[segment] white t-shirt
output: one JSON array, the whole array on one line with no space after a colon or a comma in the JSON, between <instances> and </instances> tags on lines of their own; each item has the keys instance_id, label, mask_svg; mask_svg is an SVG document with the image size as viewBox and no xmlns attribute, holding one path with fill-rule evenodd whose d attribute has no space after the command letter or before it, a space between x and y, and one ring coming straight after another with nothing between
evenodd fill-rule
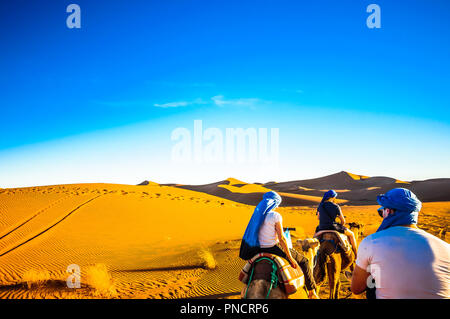
<instances>
[{"instance_id":1,"label":"white t-shirt","mask_svg":"<svg viewBox=\"0 0 450 319\"><path fill-rule=\"evenodd\" d=\"M422 230L409 227L396 226L373 234L365 238L359 246L356 264L361 268L369 272L375 281L377 299L415 299L450 298L450 245L436 237Z\"/></svg>"},{"instance_id":2,"label":"white t-shirt","mask_svg":"<svg viewBox=\"0 0 450 319\"><path fill-rule=\"evenodd\" d=\"M278 221L282 223L282 216L278 213L274 211L270 211L267 215L259 231L258 237L260 245L260 247L265 248L271 247L276 245L279 241L276 234L275 225Z\"/></svg>"}]
</instances>

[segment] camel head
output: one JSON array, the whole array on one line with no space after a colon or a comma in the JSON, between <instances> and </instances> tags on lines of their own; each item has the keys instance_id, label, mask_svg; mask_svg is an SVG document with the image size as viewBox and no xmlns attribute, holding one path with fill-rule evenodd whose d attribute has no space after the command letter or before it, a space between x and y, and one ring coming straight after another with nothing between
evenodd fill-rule
<instances>
[{"instance_id":1,"label":"camel head","mask_svg":"<svg viewBox=\"0 0 450 319\"><path fill-rule=\"evenodd\" d=\"M302 246L302 250L305 252L307 252L310 250L312 250L313 255L315 255L318 249L319 245L320 244L318 239L316 238L306 238L306 239L296 241Z\"/></svg>"},{"instance_id":2,"label":"camel head","mask_svg":"<svg viewBox=\"0 0 450 319\"><path fill-rule=\"evenodd\" d=\"M297 244L301 245L303 253L308 259L309 263L309 265L313 270L314 256L317 256L316 255L319 248L320 244L319 240L316 238L307 238L303 240L300 240L302 239L297 240Z\"/></svg>"},{"instance_id":3,"label":"camel head","mask_svg":"<svg viewBox=\"0 0 450 319\"><path fill-rule=\"evenodd\" d=\"M357 238L361 238L363 234L364 226L365 225L357 222L350 222L349 224L348 222L349 229L353 231L356 237Z\"/></svg>"}]
</instances>

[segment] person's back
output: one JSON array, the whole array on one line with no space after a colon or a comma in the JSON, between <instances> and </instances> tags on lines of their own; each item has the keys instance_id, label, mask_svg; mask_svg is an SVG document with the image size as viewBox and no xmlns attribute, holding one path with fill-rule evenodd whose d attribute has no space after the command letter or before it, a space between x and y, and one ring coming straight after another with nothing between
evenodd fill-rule
<instances>
[{"instance_id":1,"label":"person's back","mask_svg":"<svg viewBox=\"0 0 450 319\"><path fill-rule=\"evenodd\" d=\"M325 201L320 204L318 208L319 214L319 228L317 229L329 229L333 227L333 223L335 223L335 220L337 216L341 214L341 211L338 205L334 203L329 201Z\"/></svg>"},{"instance_id":2,"label":"person's back","mask_svg":"<svg viewBox=\"0 0 450 319\"><path fill-rule=\"evenodd\" d=\"M418 298L422 299L435 298L450 298L450 245L436 237L420 229L411 227L396 226L373 234L364 239L360 244L356 264L363 269L370 272L376 283L376 297L380 299L392 298L401 299Z\"/></svg>"},{"instance_id":3,"label":"person's back","mask_svg":"<svg viewBox=\"0 0 450 319\"><path fill-rule=\"evenodd\" d=\"M258 237L260 243L260 247L265 248L272 247L278 244L279 241L277 237L275 226L276 222L282 222L282 217L278 212L272 211L267 213L264 221L260 228Z\"/></svg>"}]
</instances>

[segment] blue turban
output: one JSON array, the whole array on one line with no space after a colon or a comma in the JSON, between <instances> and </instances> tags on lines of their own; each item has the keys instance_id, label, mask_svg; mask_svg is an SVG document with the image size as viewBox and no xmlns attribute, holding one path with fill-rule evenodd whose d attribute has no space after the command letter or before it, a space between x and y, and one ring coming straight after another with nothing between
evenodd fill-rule
<instances>
[{"instance_id":1,"label":"blue turban","mask_svg":"<svg viewBox=\"0 0 450 319\"><path fill-rule=\"evenodd\" d=\"M249 222L246 229L242 240L241 247L240 257L247 260L253 257L249 251L253 248L259 248L260 243L258 237L260 228L266 217L268 213L280 205L282 199L275 191L271 191L264 194L261 202L257 205Z\"/></svg>"},{"instance_id":2,"label":"blue turban","mask_svg":"<svg viewBox=\"0 0 450 319\"><path fill-rule=\"evenodd\" d=\"M321 201L321 203L322 203L329 199L330 198L332 198L337 197L337 193L333 190L328 190L330 191L325 192Z\"/></svg>"},{"instance_id":3,"label":"blue turban","mask_svg":"<svg viewBox=\"0 0 450 319\"><path fill-rule=\"evenodd\" d=\"M378 232L393 226L417 224L418 218L418 214L422 206L421 201L416 196L416 195L409 190L404 188L395 188L385 194L377 196L377 202L385 208L393 209L396 211L384 219L377 231Z\"/></svg>"}]
</instances>

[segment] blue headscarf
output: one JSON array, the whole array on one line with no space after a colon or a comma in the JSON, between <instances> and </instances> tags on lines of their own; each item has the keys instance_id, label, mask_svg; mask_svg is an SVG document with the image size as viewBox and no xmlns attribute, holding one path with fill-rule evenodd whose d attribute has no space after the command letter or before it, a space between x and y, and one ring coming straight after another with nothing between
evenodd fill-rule
<instances>
[{"instance_id":1,"label":"blue headscarf","mask_svg":"<svg viewBox=\"0 0 450 319\"><path fill-rule=\"evenodd\" d=\"M248 246L253 247L259 247L259 241L258 237L259 231L261 226L264 221L267 214L280 205L281 201L281 197L275 191L271 191L264 194L262 201L257 205L251 218L244 234L243 241L245 241Z\"/></svg>"},{"instance_id":2,"label":"blue headscarf","mask_svg":"<svg viewBox=\"0 0 450 319\"><path fill-rule=\"evenodd\" d=\"M416 195L409 190L404 188L395 188L383 195L377 195L377 201L381 206L395 210L395 212L384 219L377 231L378 232L393 226L417 224L418 214L422 205L421 201L416 196Z\"/></svg>"},{"instance_id":3,"label":"blue headscarf","mask_svg":"<svg viewBox=\"0 0 450 319\"><path fill-rule=\"evenodd\" d=\"M321 201L321 203L322 203L329 199L330 198L332 198L337 197L337 193L333 190L328 190L330 191L325 192Z\"/></svg>"}]
</instances>

